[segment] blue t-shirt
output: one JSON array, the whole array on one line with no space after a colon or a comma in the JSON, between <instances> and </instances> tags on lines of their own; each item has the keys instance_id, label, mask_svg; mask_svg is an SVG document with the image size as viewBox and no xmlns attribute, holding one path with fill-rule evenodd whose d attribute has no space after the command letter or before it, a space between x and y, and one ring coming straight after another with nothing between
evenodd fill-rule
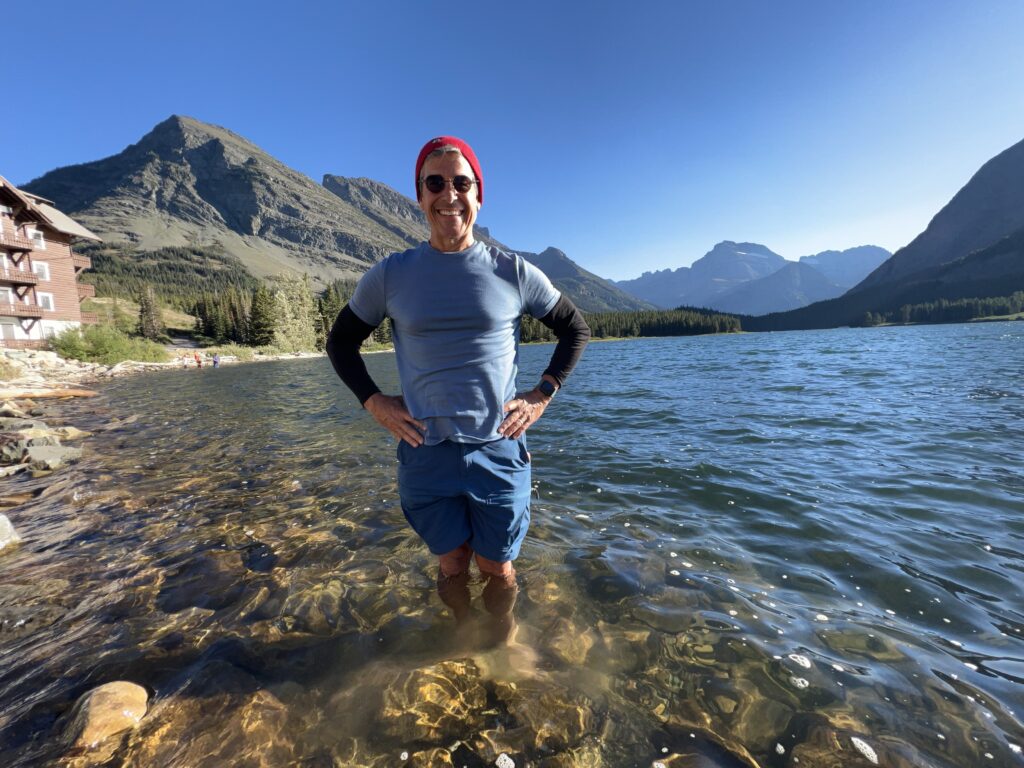
<instances>
[{"instance_id":1,"label":"blue t-shirt","mask_svg":"<svg viewBox=\"0 0 1024 768\"><path fill-rule=\"evenodd\" d=\"M461 252L443 253L426 243L404 252L393 253L371 268L361 279L348 305L363 322L376 327L390 316L403 399L412 416L427 423L426 444L433 445L447 439L457 442L477 443L500 439L497 429L504 417L504 404L515 396L521 315L525 312L539 319L550 312L561 296L543 272L516 254L508 254L480 242Z\"/></svg>"}]
</instances>

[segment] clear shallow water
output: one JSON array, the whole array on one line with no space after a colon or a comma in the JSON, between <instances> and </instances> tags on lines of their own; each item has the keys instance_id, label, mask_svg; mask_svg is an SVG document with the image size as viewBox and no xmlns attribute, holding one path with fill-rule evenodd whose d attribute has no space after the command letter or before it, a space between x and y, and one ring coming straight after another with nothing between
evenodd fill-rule
<instances>
[{"instance_id":1,"label":"clear shallow water","mask_svg":"<svg viewBox=\"0 0 1024 768\"><path fill-rule=\"evenodd\" d=\"M98 428L84 460L31 501L7 512L26 542L0 560L0 761L31 766L56 759L62 716L82 692L115 678L136 681L152 691L151 713L111 759L110 765L441 765L445 749L458 765L489 765L503 751L519 764L647 766L675 755L700 754L698 766L873 765L1022 765L1024 685L1024 323L1011 323L645 340L591 344L574 378L530 435L536 491L531 535L517 564L524 584L515 612L520 628L509 648L488 651L470 629L459 639L434 590L433 560L404 525L395 490L393 442L364 415L321 359L147 375L106 385L100 401L74 403L62 411L75 425ZM524 383L533 384L552 348L523 348ZM370 371L394 390L393 357L376 354Z\"/></svg>"}]
</instances>

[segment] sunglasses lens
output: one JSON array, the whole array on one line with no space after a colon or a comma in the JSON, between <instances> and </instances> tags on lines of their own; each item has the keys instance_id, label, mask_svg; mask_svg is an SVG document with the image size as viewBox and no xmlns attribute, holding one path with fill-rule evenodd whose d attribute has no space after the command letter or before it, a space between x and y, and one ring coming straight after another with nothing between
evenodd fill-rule
<instances>
[{"instance_id":1,"label":"sunglasses lens","mask_svg":"<svg viewBox=\"0 0 1024 768\"><path fill-rule=\"evenodd\" d=\"M424 184L429 191L434 194L439 193L445 188L446 184L444 178L439 175L430 175L424 178Z\"/></svg>"},{"instance_id":2,"label":"sunglasses lens","mask_svg":"<svg viewBox=\"0 0 1024 768\"><path fill-rule=\"evenodd\" d=\"M446 187L446 181L442 175L429 175L424 178L423 182L426 188L432 193L436 194L442 192ZM464 175L457 175L452 180L453 188L459 193L468 193L471 189L476 180Z\"/></svg>"}]
</instances>

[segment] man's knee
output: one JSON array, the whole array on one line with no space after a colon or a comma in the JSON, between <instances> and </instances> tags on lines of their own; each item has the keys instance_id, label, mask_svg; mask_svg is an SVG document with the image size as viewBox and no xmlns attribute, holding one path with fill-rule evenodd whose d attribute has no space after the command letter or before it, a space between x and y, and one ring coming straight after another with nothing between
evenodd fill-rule
<instances>
[{"instance_id":1,"label":"man's knee","mask_svg":"<svg viewBox=\"0 0 1024 768\"><path fill-rule=\"evenodd\" d=\"M471 558L473 553L468 544L464 542L460 547L439 556L439 562L442 573L446 576L454 576L462 573L468 570Z\"/></svg>"},{"instance_id":2,"label":"man's knee","mask_svg":"<svg viewBox=\"0 0 1024 768\"><path fill-rule=\"evenodd\" d=\"M501 562L492 560L477 553L476 558L477 564L482 574L489 577L493 577L507 583L514 583L515 577L515 570L512 561L507 561Z\"/></svg>"}]
</instances>

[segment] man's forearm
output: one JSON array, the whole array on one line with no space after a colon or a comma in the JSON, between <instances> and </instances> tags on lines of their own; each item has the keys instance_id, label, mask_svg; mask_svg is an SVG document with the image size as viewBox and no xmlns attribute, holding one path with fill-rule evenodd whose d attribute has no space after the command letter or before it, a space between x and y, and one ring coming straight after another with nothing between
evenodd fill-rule
<instances>
[{"instance_id":1,"label":"man's forearm","mask_svg":"<svg viewBox=\"0 0 1024 768\"><path fill-rule=\"evenodd\" d=\"M362 342L372 334L374 327L364 322L346 305L339 314L334 323L326 341L326 352L337 374L363 405L371 397L380 391L369 374L359 351Z\"/></svg>"},{"instance_id":2,"label":"man's forearm","mask_svg":"<svg viewBox=\"0 0 1024 768\"><path fill-rule=\"evenodd\" d=\"M558 341L544 375L551 378L561 388L583 353L585 347L591 336L591 332L582 315L572 302L563 294L551 311L539 321L553 331Z\"/></svg>"}]
</instances>

